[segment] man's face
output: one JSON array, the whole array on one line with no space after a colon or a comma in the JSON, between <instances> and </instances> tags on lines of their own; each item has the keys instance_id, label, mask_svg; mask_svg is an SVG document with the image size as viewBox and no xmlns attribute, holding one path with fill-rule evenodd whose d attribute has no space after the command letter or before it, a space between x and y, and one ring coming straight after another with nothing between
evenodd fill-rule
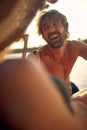
<instances>
[{"instance_id":1,"label":"man's face","mask_svg":"<svg viewBox=\"0 0 87 130\"><path fill-rule=\"evenodd\" d=\"M48 19L47 19L43 21L42 26L42 33L43 37L47 42L49 45L50 46L53 48L60 48L63 44L65 39L66 31L60 20Z\"/></svg>"}]
</instances>

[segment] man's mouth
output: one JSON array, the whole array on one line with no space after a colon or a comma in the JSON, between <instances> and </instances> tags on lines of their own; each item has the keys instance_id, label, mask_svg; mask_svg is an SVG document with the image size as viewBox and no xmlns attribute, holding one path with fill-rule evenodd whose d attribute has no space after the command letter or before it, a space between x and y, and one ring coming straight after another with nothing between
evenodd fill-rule
<instances>
[{"instance_id":1,"label":"man's mouth","mask_svg":"<svg viewBox=\"0 0 87 130\"><path fill-rule=\"evenodd\" d=\"M53 33L55 34L50 34L49 36L50 40L56 40L60 39L60 34L58 33Z\"/></svg>"},{"instance_id":2,"label":"man's mouth","mask_svg":"<svg viewBox=\"0 0 87 130\"><path fill-rule=\"evenodd\" d=\"M59 35L55 34L51 36L50 37L51 40L59 37L57 36Z\"/></svg>"}]
</instances>

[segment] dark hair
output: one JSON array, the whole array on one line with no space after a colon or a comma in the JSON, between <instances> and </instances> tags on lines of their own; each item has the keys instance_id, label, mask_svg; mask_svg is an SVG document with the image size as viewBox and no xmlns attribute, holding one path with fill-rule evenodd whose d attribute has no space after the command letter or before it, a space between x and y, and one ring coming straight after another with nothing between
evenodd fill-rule
<instances>
[{"instance_id":1,"label":"dark hair","mask_svg":"<svg viewBox=\"0 0 87 130\"><path fill-rule=\"evenodd\" d=\"M42 25L44 20L53 19L61 20L62 23L67 32L66 34L66 38L69 38L70 33L68 32L68 28L69 24L68 24L66 16L59 12L60 11L55 10L51 10L49 11L45 12L47 11L42 12L39 18L37 25L38 29L38 33L39 35L43 34L42 31Z\"/></svg>"}]
</instances>

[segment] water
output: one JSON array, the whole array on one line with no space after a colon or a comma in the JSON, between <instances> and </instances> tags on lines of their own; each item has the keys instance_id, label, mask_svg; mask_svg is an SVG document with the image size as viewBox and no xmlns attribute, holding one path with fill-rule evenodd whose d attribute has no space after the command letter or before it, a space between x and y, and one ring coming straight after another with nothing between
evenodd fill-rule
<instances>
[{"instance_id":1,"label":"water","mask_svg":"<svg viewBox=\"0 0 87 130\"><path fill-rule=\"evenodd\" d=\"M22 53L16 53L14 54L10 54L5 56L5 59L13 59L18 58L22 58Z\"/></svg>"},{"instance_id":2,"label":"water","mask_svg":"<svg viewBox=\"0 0 87 130\"><path fill-rule=\"evenodd\" d=\"M79 57L74 65L74 66L71 72L70 77L70 81L74 82L79 88L80 89L82 89L87 88L87 61L80 57ZM18 54L11 54L5 57L8 58L21 58L22 56L21 52L20 54L16 53Z\"/></svg>"}]
</instances>

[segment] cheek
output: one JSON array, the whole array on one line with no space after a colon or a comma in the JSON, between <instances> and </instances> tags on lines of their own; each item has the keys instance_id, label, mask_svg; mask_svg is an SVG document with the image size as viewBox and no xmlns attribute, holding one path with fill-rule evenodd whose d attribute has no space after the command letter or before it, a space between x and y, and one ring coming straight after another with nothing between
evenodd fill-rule
<instances>
[{"instance_id":1,"label":"cheek","mask_svg":"<svg viewBox=\"0 0 87 130\"><path fill-rule=\"evenodd\" d=\"M66 31L64 29L62 30L61 31L62 36L66 35Z\"/></svg>"},{"instance_id":2,"label":"cheek","mask_svg":"<svg viewBox=\"0 0 87 130\"><path fill-rule=\"evenodd\" d=\"M66 34L66 29L63 27L62 27L58 30L60 30L60 32L64 34L65 32Z\"/></svg>"},{"instance_id":3,"label":"cheek","mask_svg":"<svg viewBox=\"0 0 87 130\"><path fill-rule=\"evenodd\" d=\"M46 41L47 37L47 33L45 32L46 33L42 33L42 36Z\"/></svg>"}]
</instances>

